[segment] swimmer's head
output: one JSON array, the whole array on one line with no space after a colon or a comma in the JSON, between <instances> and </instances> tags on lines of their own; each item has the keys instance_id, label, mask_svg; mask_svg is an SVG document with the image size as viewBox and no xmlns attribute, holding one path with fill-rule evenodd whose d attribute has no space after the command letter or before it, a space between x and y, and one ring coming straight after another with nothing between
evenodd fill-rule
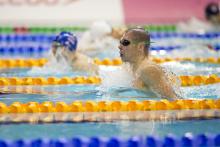
<instances>
[{"instance_id":1,"label":"swimmer's head","mask_svg":"<svg viewBox=\"0 0 220 147\"><path fill-rule=\"evenodd\" d=\"M211 3L210 3L206 6L205 11L205 15L207 20L211 21L213 23L220 23L220 7L218 3L213 2Z\"/></svg>"},{"instance_id":2,"label":"swimmer's head","mask_svg":"<svg viewBox=\"0 0 220 147\"><path fill-rule=\"evenodd\" d=\"M57 35L53 42L54 47L55 46L58 45L56 46L61 46L69 50L70 51L75 51L77 49L77 45L78 41L76 36L69 32L62 32L58 35Z\"/></svg>"},{"instance_id":3,"label":"swimmer's head","mask_svg":"<svg viewBox=\"0 0 220 147\"><path fill-rule=\"evenodd\" d=\"M130 62L134 61L134 63L136 59L141 56L143 57L145 56L147 57L149 53L150 40L150 36L149 33L142 28L131 28L133 29L128 29L123 35L120 41L119 50L120 48L120 55L123 61L132 61Z\"/></svg>"},{"instance_id":4,"label":"swimmer's head","mask_svg":"<svg viewBox=\"0 0 220 147\"><path fill-rule=\"evenodd\" d=\"M56 60L59 61L63 60L70 61L73 55L74 55L77 48L77 37L71 33L69 32L62 32L58 35L57 35L52 44L52 53Z\"/></svg>"}]
</instances>

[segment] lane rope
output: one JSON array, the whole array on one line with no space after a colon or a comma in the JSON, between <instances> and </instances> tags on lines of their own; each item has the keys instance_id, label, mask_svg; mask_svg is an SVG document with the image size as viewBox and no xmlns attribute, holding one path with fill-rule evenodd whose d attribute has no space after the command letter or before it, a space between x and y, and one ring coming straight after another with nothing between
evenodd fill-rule
<instances>
[{"instance_id":1,"label":"lane rope","mask_svg":"<svg viewBox=\"0 0 220 147\"><path fill-rule=\"evenodd\" d=\"M75 77L59 77L61 78L53 77L0 77L0 86L4 86L21 85L64 85L83 84L101 84L102 81L100 77L96 76L82 77L84 76L79 76ZM219 83L220 81L220 77L217 75L213 74L213 75L206 76L202 75L190 76L192 75L184 75L177 77L179 78L181 82L181 86L195 86L212 84Z\"/></svg>"},{"instance_id":2,"label":"lane rope","mask_svg":"<svg viewBox=\"0 0 220 147\"><path fill-rule=\"evenodd\" d=\"M36 66L43 66L49 61L45 58L42 58L38 59L0 59L0 68L28 68ZM217 58L212 57L208 58L151 58L151 60L157 63L174 62L172 61L181 62L185 62L183 61L192 62L209 63L215 64L219 64L220 62L220 58ZM123 64L120 58L116 58L112 59L106 58L102 60L98 59L99 58L94 58L93 60L97 65L116 66Z\"/></svg>"},{"instance_id":3,"label":"lane rope","mask_svg":"<svg viewBox=\"0 0 220 147\"><path fill-rule=\"evenodd\" d=\"M2 102L0 102L0 114L17 113L39 113L62 112L124 112L141 111L145 111L168 110L202 110L209 109L207 110L216 109L220 109L220 99L212 100L214 99L201 99L197 100L193 99L189 99L169 101L165 99L163 99L158 101L156 100L147 100L141 101L131 100L127 102L121 101L97 101L99 102L93 101L74 101L68 104L67 103L63 101L55 102L49 101L45 101L41 103L35 102L35 101L26 103L16 102L11 103L13 104L8 105Z\"/></svg>"}]
</instances>

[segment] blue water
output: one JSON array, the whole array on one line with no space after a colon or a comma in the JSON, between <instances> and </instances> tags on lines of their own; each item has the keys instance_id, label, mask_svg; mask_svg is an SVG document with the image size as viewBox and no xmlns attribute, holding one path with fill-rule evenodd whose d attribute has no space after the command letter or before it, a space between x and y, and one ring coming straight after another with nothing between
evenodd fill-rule
<instances>
[{"instance_id":1,"label":"blue water","mask_svg":"<svg viewBox=\"0 0 220 147\"><path fill-rule=\"evenodd\" d=\"M93 100L97 101L102 100L117 100L126 101L135 99L137 100L156 99L160 99L151 93L144 93L138 90L128 87L124 87L117 86L126 79L121 79L114 83L114 88L106 88L101 85L70 85L48 86L11 86L7 87L12 91L13 94L5 94L0 96L0 101L10 104L15 101L24 102L35 101L39 102L46 101L64 101L69 103L75 100ZM163 66L170 69L178 75L206 75L215 74L220 75L220 66L217 64L200 63L186 62L179 63L177 62L172 62L168 63L164 63ZM181 87L180 91L181 90L185 98L206 98L215 99L220 97L220 84L212 84L208 85L185 87ZM70 77L79 76L77 75L87 76L84 72L72 72L72 71L58 73L50 72L42 73L41 70L36 70L39 72L31 72L30 73L31 69L5 69L1 74L0 72L0 77L16 77L14 76L22 77L26 77L28 76L33 77L37 77L41 76L46 77L52 76L59 77L67 76ZM15 89L19 89L26 88L33 93L25 94L18 94ZM110 81L115 79L106 79ZM122 89L126 89L125 90L118 92ZM111 75L111 71L107 74ZM2 89L6 89L5 85Z\"/></svg>"},{"instance_id":2,"label":"blue water","mask_svg":"<svg viewBox=\"0 0 220 147\"><path fill-rule=\"evenodd\" d=\"M220 125L220 119L215 119L211 120L198 120L180 121L176 121L178 120L167 122L147 121L143 122L139 121L135 122L129 121L130 122L124 121L119 122L101 123L92 123L87 122L83 123L69 123L47 124L18 124L0 125L0 138L3 139L12 139L12 140L24 138L28 139L43 138L60 138L64 137L66 138L70 138L78 136L90 137L94 136L103 137L110 137L117 136L125 138L142 135L144 136L149 135L155 135L163 137L168 134L174 134L177 136L181 136L186 133L190 132L195 135L207 133L211 133L215 134L219 133Z\"/></svg>"},{"instance_id":3,"label":"blue water","mask_svg":"<svg viewBox=\"0 0 220 147\"><path fill-rule=\"evenodd\" d=\"M219 133L220 127L220 119L213 119L209 120L189 120L185 121L175 120L163 122L161 121L128 121L130 122L123 121L103 123L94 123L90 122L78 123L67 123L45 124L0 124L0 139L17 139L24 138L29 139L40 138L57 138L64 137L71 138L77 136L86 136L84 137L99 136L107 137L116 136L125 137L125 138L138 135L152 135L164 136L170 133L180 136L188 132L195 134L210 133ZM122 101L135 100L139 101L153 99L160 99L149 93L144 93L130 87L120 87L116 84L114 88L109 88L101 87L104 85L71 85L49 86L12 86L7 88L11 89L28 88L33 93L19 94L14 89L14 93L8 94L0 94L0 102L3 102L9 105L15 101L24 102L35 101L39 102L48 101L63 101L69 103L76 100L84 101L89 100L99 101L102 100L118 100ZM163 66L170 69L178 75L205 75L216 74L220 76L220 65L218 64L183 62L172 62L163 64ZM83 76L88 76L88 74L80 72L74 72L70 71L66 72L43 72L40 70L36 70L31 73L32 69L0 69L0 77L50 77L48 76L62 77L66 76L71 77L82 75ZM215 99L220 98L220 84L213 84L211 85L207 85L187 87L182 87L181 90L184 94L184 98L190 98L203 99L201 98ZM168 41L164 39L153 38L156 43L152 45L155 46L165 45L176 45L189 43L189 39L181 44L177 39L175 43L173 40ZM104 58L107 57L111 58L119 56L118 50L114 50L114 52L108 51L97 54L92 52L91 56L94 57ZM41 54L22 54L21 56L26 58L31 56L39 58L45 56ZM9 57L13 56L5 53L0 55L2 57ZM124 79L117 79L119 85ZM212 43L210 39L208 43L214 44L216 40ZM36 45L41 45L41 42L36 42ZM0 87L0 89L4 89L8 87ZM120 92L117 90L124 90Z\"/></svg>"},{"instance_id":4,"label":"blue water","mask_svg":"<svg viewBox=\"0 0 220 147\"><path fill-rule=\"evenodd\" d=\"M109 89L108 91L99 91L99 87L97 84L96 86L92 85L66 85L62 86L27 86L32 88L33 94L2 94L0 97L0 101L1 101L7 104L10 104L15 101L24 102L35 101L39 102L48 101L52 101L54 102L59 101L63 101L69 103L73 102L71 101L79 100L83 101L90 100L98 101L103 100L118 100L122 101L135 100L143 101L141 100L160 99L151 94L152 93L147 93L147 94L137 90L133 89L128 89L122 92L119 92L113 89ZM210 85L196 86L189 87L185 87L181 88L182 91L184 95L184 98L194 98L201 99L206 98L215 99L220 97L220 84L214 84ZM34 94L37 93L33 91L35 91L42 93L40 94Z\"/></svg>"},{"instance_id":5,"label":"blue water","mask_svg":"<svg viewBox=\"0 0 220 147\"><path fill-rule=\"evenodd\" d=\"M91 123L87 122L83 123L69 123L47 124L16 124L0 125L0 139L12 139L27 138L32 139L41 137L46 138L57 138L64 137L71 138L75 136L84 136L88 137L95 136L101 136L105 137L118 136L127 138L136 135L150 135L155 134L160 136L164 136L170 133L180 136L188 132L192 132L193 134L210 133L219 133L220 127L219 119L214 119L210 120L193 120L183 121L175 120L167 122L157 122L150 121L142 122L138 121L102 123ZM122 88L123 92L118 92L122 87L116 87L102 90L102 85L61 85L59 86L12 86L7 88L16 89L24 87L29 89L34 93L30 94L4 94L0 96L0 101L9 104L15 101L24 102L35 101L39 102L48 101L63 101L69 103L75 100L79 100L83 101L90 100L98 101L103 100L119 100L123 101L134 100L159 99L149 93L146 94L140 91L128 87ZM178 75L196 75L199 73L202 75L216 74L220 75L219 65L215 64L206 64L187 62L181 63L168 63L162 66L170 68ZM213 99L220 98L220 84L214 84L208 85L186 87L181 88L185 98L199 98L197 99L206 98ZM60 77L65 76L73 77L81 74L75 72L51 73L43 74L39 72L29 73L30 69L10 69L2 72L0 76L10 77L17 76L22 77L31 76L41 76L45 77L52 76ZM85 73L80 73L86 75Z\"/></svg>"},{"instance_id":6,"label":"blue water","mask_svg":"<svg viewBox=\"0 0 220 147\"><path fill-rule=\"evenodd\" d=\"M163 122L161 121L138 121L134 122L130 121L129 122L123 121L103 123L104 122L98 123L87 122L79 123L67 123L45 124L0 124L0 139L18 139L22 138L31 139L42 137L43 138L61 138L59 137L71 138L75 136L82 136L86 137L97 136L108 137L117 136L125 138L138 135L153 135L164 136L170 133L179 136L183 135L186 133L190 132L196 135L204 133L219 133L220 127L220 119L213 119L209 120L187 120L185 121L175 120ZM118 100L122 101L135 100L139 101L153 99L159 99L152 95L141 92L141 91L126 87L124 88L118 87L102 90L102 85L62 85L58 86L15 86L7 87L12 89L25 87L32 90L33 94L4 94L0 96L0 101L9 104L13 103L15 101L24 102L35 101L39 102L48 101L63 101L69 103L76 100L84 101L89 100L99 101L102 100ZM218 69L219 65L184 62L176 65L169 64L164 66L170 67L180 75L193 75L199 73L204 75L211 74L219 74ZM185 98L195 98L199 99L204 98L215 99L220 97L220 84L214 84L208 85L186 87L181 88ZM16 76L24 77L27 76L40 76L41 73L28 74L31 69L11 69L0 74L5 77ZM69 72L71 73L54 74L50 73L47 75L43 75L44 77L51 76L55 76L59 77L66 76L75 76L79 73ZM41 94L35 94L37 90ZM120 92L116 91L118 90L123 90ZM179 68L180 65L183 68Z\"/></svg>"},{"instance_id":7,"label":"blue water","mask_svg":"<svg viewBox=\"0 0 220 147\"><path fill-rule=\"evenodd\" d=\"M206 75L215 74L220 75L220 65L218 64L205 63L185 62L166 62L168 63L164 63L161 65L172 70L172 72L173 72L178 75ZM71 72L73 71L58 72L56 73L48 71L49 72L43 72L39 70L34 70L27 68L15 68L11 69L0 69L0 77L41 77L39 76L47 77L51 76L60 77L66 76L70 77L79 76L88 76L88 74L84 72L75 72L77 71Z\"/></svg>"}]
</instances>

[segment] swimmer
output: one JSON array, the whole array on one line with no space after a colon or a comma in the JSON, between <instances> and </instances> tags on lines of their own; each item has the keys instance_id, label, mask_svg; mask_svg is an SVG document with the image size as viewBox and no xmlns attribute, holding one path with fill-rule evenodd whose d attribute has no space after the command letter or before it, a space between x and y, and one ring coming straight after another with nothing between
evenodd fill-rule
<instances>
[{"instance_id":1,"label":"swimmer","mask_svg":"<svg viewBox=\"0 0 220 147\"><path fill-rule=\"evenodd\" d=\"M67 63L71 66L74 71L85 71L94 74L98 74L98 66L94 63L92 59L85 55L77 51L77 37L71 33L67 32L61 32L55 39L52 44L52 53L53 57L55 57L58 62L63 58L65 59Z\"/></svg>"},{"instance_id":2,"label":"swimmer","mask_svg":"<svg viewBox=\"0 0 220 147\"><path fill-rule=\"evenodd\" d=\"M212 2L213 3L209 3L206 7L205 10L205 14L206 18L211 24L219 26L220 24L220 7L218 3Z\"/></svg>"},{"instance_id":3,"label":"swimmer","mask_svg":"<svg viewBox=\"0 0 220 147\"><path fill-rule=\"evenodd\" d=\"M179 22L177 25L177 31L184 32L202 33L209 32L213 32L220 31L220 7L219 3L213 2L209 3L207 3L209 4L205 7L204 12L206 20L206 21L201 20L195 17L190 18L187 22Z\"/></svg>"},{"instance_id":4,"label":"swimmer","mask_svg":"<svg viewBox=\"0 0 220 147\"><path fill-rule=\"evenodd\" d=\"M120 51L120 56L123 62L125 62L129 63L134 74L134 78L133 85L134 87L145 91L149 91L150 90L155 93L159 97L173 100L179 98L176 93L174 89L171 85L171 82L161 66L153 62L149 59L150 36L144 29L140 28L134 28L132 29L128 29L124 34L120 41L119 49Z\"/></svg>"},{"instance_id":5,"label":"swimmer","mask_svg":"<svg viewBox=\"0 0 220 147\"><path fill-rule=\"evenodd\" d=\"M124 29L122 28L112 28L109 24L104 21L97 21L93 23L89 29L89 30L82 34L82 36L79 41L79 50L85 54L92 56L97 56L98 53L103 52L103 50L108 51L112 51L115 53L116 53L119 40L121 37ZM114 55L117 56L116 54ZM108 53L109 55L109 52Z\"/></svg>"}]
</instances>

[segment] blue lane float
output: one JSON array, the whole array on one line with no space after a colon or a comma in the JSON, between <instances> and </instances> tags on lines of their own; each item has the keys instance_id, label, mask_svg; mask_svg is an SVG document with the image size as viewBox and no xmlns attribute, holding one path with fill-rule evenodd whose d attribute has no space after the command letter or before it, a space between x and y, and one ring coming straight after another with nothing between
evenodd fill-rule
<instances>
[{"instance_id":1,"label":"blue lane float","mask_svg":"<svg viewBox=\"0 0 220 147\"><path fill-rule=\"evenodd\" d=\"M49 51L50 47L48 46L10 46L6 47L0 47L0 55L15 55L32 54L39 54L44 53ZM150 47L150 50L154 51L158 51L162 50L167 51L171 51L173 50L183 48L180 46L157 46L155 47Z\"/></svg>"},{"instance_id":2,"label":"blue lane float","mask_svg":"<svg viewBox=\"0 0 220 147\"><path fill-rule=\"evenodd\" d=\"M38 54L49 51L49 47L39 46L13 46L15 47L11 46L7 46L9 47L0 47L0 54L3 55L14 55L29 54L33 54L40 53Z\"/></svg>"},{"instance_id":3,"label":"blue lane float","mask_svg":"<svg viewBox=\"0 0 220 147\"><path fill-rule=\"evenodd\" d=\"M170 51L183 48L188 46L181 45L177 45L175 46L154 46L150 47L150 50L155 51L159 51L163 50L166 51ZM220 49L220 44L218 45L212 45L211 48L216 51L219 51ZM207 46L208 48L208 45Z\"/></svg>"},{"instance_id":4,"label":"blue lane float","mask_svg":"<svg viewBox=\"0 0 220 147\"><path fill-rule=\"evenodd\" d=\"M14 42L52 42L55 38L56 35L54 34L50 35L46 34L7 34L3 35L4 34L0 35L0 42L9 42L7 43Z\"/></svg>"},{"instance_id":5,"label":"blue lane float","mask_svg":"<svg viewBox=\"0 0 220 147\"><path fill-rule=\"evenodd\" d=\"M15 46L9 45L11 46L1 46L0 49L0 55L15 55L32 54L39 54L44 53L49 51L50 47L50 46L47 45L43 46L39 45L41 46L25 46L27 45L21 46ZM168 51L166 52L172 51L178 49L184 48L184 46L154 46L150 47L150 50L153 51ZM220 50L220 45L215 45L217 46L213 46L213 49L217 51Z\"/></svg>"},{"instance_id":6,"label":"blue lane float","mask_svg":"<svg viewBox=\"0 0 220 147\"><path fill-rule=\"evenodd\" d=\"M203 39L210 39L219 38L220 36L220 32L206 33L202 34L194 33L185 33L169 32L160 33L162 32L157 32L155 33L150 33L150 34L153 39L168 38L188 38Z\"/></svg>"},{"instance_id":7,"label":"blue lane float","mask_svg":"<svg viewBox=\"0 0 220 147\"><path fill-rule=\"evenodd\" d=\"M26 33L28 34L0 34L0 42L33 42L38 41L49 42L53 41L56 35L57 34L30 34ZM172 38L182 38L199 39L207 39L207 40L211 39L220 38L220 32L206 33L202 34L192 33L177 33L171 32L157 33L151 32L150 35L152 39Z\"/></svg>"},{"instance_id":8,"label":"blue lane float","mask_svg":"<svg viewBox=\"0 0 220 147\"><path fill-rule=\"evenodd\" d=\"M55 38L55 34L0 34L0 44L1 42L0 50L0 54L3 55L14 55L33 54L37 54L41 53L46 52L49 50L51 43L54 39ZM167 32L161 33L151 33L151 38L154 39L159 39L176 37L185 38L195 39L210 40L214 38L220 39L220 32L214 33L197 34L195 33L183 33ZM176 49L180 49L184 47L184 45L166 46L157 46L153 44L150 48L153 51L160 51L162 50L167 51L171 51ZM220 44L210 44L213 50L220 50Z\"/></svg>"},{"instance_id":9,"label":"blue lane float","mask_svg":"<svg viewBox=\"0 0 220 147\"><path fill-rule=\"evenodd\" d=\"M13 141L9 140L0 140L0 146L3 147L44 147L48 146L53 147L219 147L220 145L220 134L216 135L214 135L208 134L210 135L201 134L196 136L188 135L190 134L181 137L177 137L172 135L165 136L164 138L160 138L156 136L150 136L144 137L138 136L132 137L128 139L124 139L117 137L108 138L98 137L85 138L81 137L77 137L70 139L60 138L62 139L42 139L24 140L22 139Z\"/></svg>"},{"instance_id":10,"label":"blue lane float","mask_svg":"<svg viewBox=\"0 0 220 147\"><path fill-rule=\"evenodd\" d=\"M26 53L31 53L44 52L49 50L50 46L27 46L23 45L25 46L1 46L0 49L0 54L11 54L15 53L19 54ZM179 49L183 47L181 46L153 46L149 48L151 49L149 50L157 50L155 51L163 50L170 51L175 49Z\"/></svg>"}]
</instances>

